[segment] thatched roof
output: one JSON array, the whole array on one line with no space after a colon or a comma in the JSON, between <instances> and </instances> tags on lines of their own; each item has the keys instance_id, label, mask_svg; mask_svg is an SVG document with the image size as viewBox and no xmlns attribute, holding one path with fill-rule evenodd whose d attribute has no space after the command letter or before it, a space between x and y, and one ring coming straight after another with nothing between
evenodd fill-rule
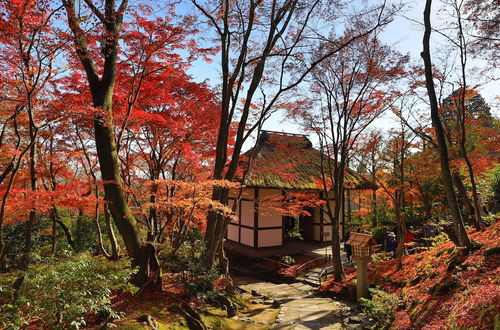
<instances>
[{"instance_id":1,"label":"thatched roof","mask_svg":"<svg viewBox=\"0 0 500 330\"><path fill-rule=\"evenodd\" d=\"M244 154L248 159L253 154L251 166L245 181L246 185L252 187L272 188L298 190L321 190L321 155L320 151L315 149L306 135L284 133L269 131L262 131L259 141L255 147L255 152L252 148ZM346 189L371 189L377 186L358 173L349 168L345 179ZM323 162L327 161L323 157Z\"/></svg>"}]
</instances>

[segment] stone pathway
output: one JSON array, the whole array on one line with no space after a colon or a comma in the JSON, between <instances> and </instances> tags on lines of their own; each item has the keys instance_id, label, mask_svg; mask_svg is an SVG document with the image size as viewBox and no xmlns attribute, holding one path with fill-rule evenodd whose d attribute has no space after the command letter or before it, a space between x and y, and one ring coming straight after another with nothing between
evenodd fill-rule
<instances>
[{"instance_id":1,"label":"stone pathway","mask_svg":"<svg viewBox=\"0 0 500 330\"><path fill-rule=\"evenodd\" d=\"M251 302L256 304L264 302L271 303L273 307L279 309L279 313L274 323L270 325L270 329L296 330L311 329L333 330L334 329L372 329L372 323L366 315L356 312L349 306L343 303L328 298L318 297L312 286L303 283L281 284L276 284L264 282L249 278L238 277L233 279L238 286L244 291L251 293L254 298Z\"/></svg>"},{"instance_id":2,"label":"stone pathway","mask_svg":"<svg viewBox=\"0 0 500 330\"><path fill-rule=\"evenodd\" d=\"M310 270L301 278L300 279L302 282L315 287L320 287L319 276L325 267L321 267L319 268L315 268Z\"/></svg>"}]
</instances>

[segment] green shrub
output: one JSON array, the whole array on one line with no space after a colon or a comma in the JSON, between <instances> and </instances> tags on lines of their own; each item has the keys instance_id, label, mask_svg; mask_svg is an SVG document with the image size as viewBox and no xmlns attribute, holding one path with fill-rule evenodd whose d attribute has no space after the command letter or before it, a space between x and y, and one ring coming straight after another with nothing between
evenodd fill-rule
<instances>
[{"instance_id":1,"label":"green shrub","mask_svg":"<svg viewBox=\"0 0 500 330\"><path fill-rule=\"evenodd\" d=\"M190 297L195 295L201 298L204 296L214 297L215 293L213 283L220 275L215 264L211 269L207 269L204 258L206 249L205 242L193 233L187 240L182 243L180 247L176 249L167 244L160 250L158 258L162 267L173 274L173 279L178 287L182 287L186 296Z\"/></svg>"},{"instance_id":2,"label":"green shrub","mask_svg":"<svg viewBox=\"0 0 500 330\"><path fill-rule=\"evenodd\" d=\"M371 229L371 234L372 232L373 237L377 244L383 244L385 239L386 233L389 230L385 227L376 227Z\"/></svg>"},{"instance_id":3,"label":"green shrub","mask_svg":"<svg viewBox=\"0 0 500 330\"><path fill-rule=\"evenodd\" d=\"M373 318L377 320L377 329L388 329L394 320L393 309L399 304L399 300L396 296L379 289L374 288L370 288L369 290L371 294L371 299L360 298L361 305L364 312L369 315Z\"/></svg>"},{"instance_id":4,"label":"green shrub","mask_svg":"<svg viewBox=\"0 0 500 330\"><path fill-rule=\"evenodd\" d=\"M130 267L130 262L126 260L112 262L85 254L79 254L62 261L55 261L38 265L24 274L25 278L17 299L12 299L12 288L4 286L0 288L0 303L5 302L0 308L0 326L16 329L26 324L28 320L39 320L48 328L57 329L78 328L85 324L84 314L94 312L114 318L120 317L111 308L110 296L113 290L133 292L136 288L128 283L133 272Z\"/></svg>"},{"instance_id":5,"label":"green shrub","mask_svg":"<svg viewBox=\"0 0 500 330\"><path fill-rule=\"evenodd\" d=\"M286 255L281 258L281 260L282 262L288 265L291 265L295 263L295 259L292 256Z\"/></svg>"},{"instance_id":6,"label":"green shrub","mask_svg":"<svg viewBox=\"0 0 500 330\"><path fill-rule=\"evenodd\" d=\"M442 232L437 235L429 239L430 242L432 247L440 245L449 241L449 239L447 235L443 232Z\"/></svg>"}]
</instances>

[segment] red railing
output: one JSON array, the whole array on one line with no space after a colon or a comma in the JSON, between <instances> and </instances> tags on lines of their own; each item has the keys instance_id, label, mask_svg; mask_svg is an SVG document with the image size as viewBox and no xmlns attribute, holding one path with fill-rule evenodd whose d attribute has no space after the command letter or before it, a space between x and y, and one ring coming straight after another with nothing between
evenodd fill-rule
<instances>
[{"instance_id":1,"label":"red railing","mask_svg":"<svg viewBox=\"0 0 500 330\"><path fill-rule=\"evenodd\" d=\"M262 257L262 261L265 262L271 263L271 264L275 265L277 271L281 270L282 268L286 268L290 267L290 265L283 263L277 260L270 259L268 258Z\"/></svg>"}]
</instances>

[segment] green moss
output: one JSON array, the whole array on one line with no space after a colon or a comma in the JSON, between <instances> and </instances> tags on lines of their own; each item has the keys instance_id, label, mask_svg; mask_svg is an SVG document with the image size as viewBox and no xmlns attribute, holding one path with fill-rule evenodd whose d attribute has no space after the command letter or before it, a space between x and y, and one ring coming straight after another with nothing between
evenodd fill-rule
<instances>
[{"instance_id":1,"label":"green moss","mask_svg":"<svg viewBox=\"0 0 500 330\"><path fill-rule=\"evenodd\" d=\"M261 330L268 329L269 326L262 324L253 323L241 321L237 317L233 318L225 318L226 313L224 310L217 308L211 308L201 315L201 318L208 327L213 329L228 330L232 329L251 330Z\"/></svg>"}]
</instances>

